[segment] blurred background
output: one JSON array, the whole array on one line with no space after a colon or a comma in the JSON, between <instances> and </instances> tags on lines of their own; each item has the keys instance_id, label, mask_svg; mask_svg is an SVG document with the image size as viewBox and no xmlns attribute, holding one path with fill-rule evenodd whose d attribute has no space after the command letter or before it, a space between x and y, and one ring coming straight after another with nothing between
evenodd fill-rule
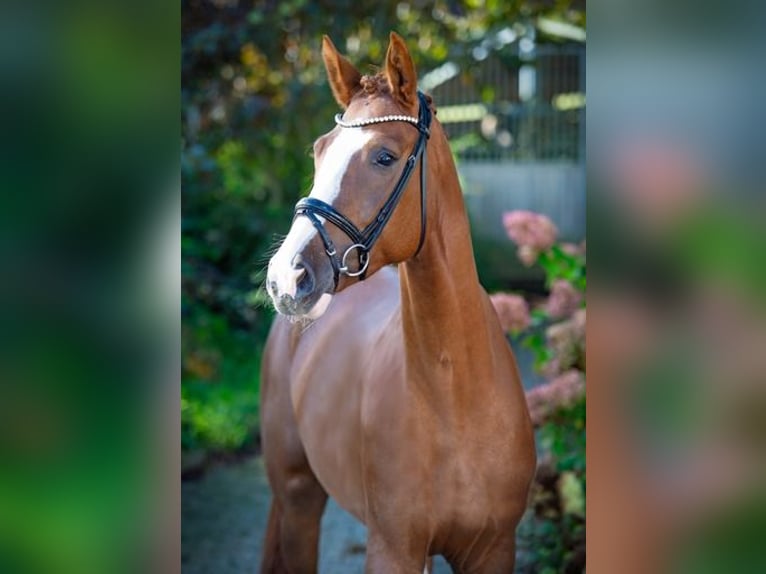
<instances>
[{"instance_id":1,"label":"blurred background","mask_svg":"<svg viewBox=\"0 0 766 574\"><path fill-rule=\"evenodd\" d=\"M259 302L258 273L274 234L286 233L292 201L310 187L310 141L331 127L335 111L318 61L320 33L329 33L360 67L380 62L390 28L406 36L424 82L431 72L432 90L448 106L472 105L447 126L454 141L472 217L480 272L511 335L529 390L546 468L529 515L522 524L519 566L534 571L567 571L581 563L584 464L582 388L583 257L576 208L562 209L561 202L505 204L485 172L522 169L527 160L551 181L534 198L552 198L584 159L574 141L583 137L580 81L563 53L558 77L543 71L544 54L582 50L584 10L567 2L272 3L79 0L59 3L9 2L0 5L0 221L0 573L177 572L211 572L253 570L259 554L261 511L269 499L257 450L258 356L271 311ZM766 312L766 212L764 198L766 3L755 2L591 0L587 27L589 320L587 555L589 572L765 573L763 534L766 530ZM330 507L325 526L337 532L334 546L322 549L331 565L363 560L364 532L348 526L343 514ZM543 85L553 77L568 78L554 94ZM449 88L467 82L465 101ZM187 469L181 484L180 442ZM493 204L497 217L480 217ZM527 183L513 189L521 201ZM487 170L466 171L484 160Z\"/></svg>"},{"instance_id":2,"label":"blurred background","mask_svg":"<svg viewBox=\"0 0 766 574\"><path fill-rule=\"evenodd\" d=\"M338 109L327 84L320 51L322 34L327 34L363 73L374 73L383 60L391 29L405 37L418 70L420 88L434 96L439 118L450 138L472 224L473 240L481 281L490 293L519 357L538 429L543 470L529 515L522 526L524 541L517 572L580 572L584 567L584 461L585 119L585 2L474 1L352 2L192 0L182 2L182 354L181 429L183 476L183 570L189 572L250 572L258 561L268 497L259 451L258 411L260 354L274 314L261 285L270 249L289 228L295 202L309 191L313 174L311 144L331 128ZM326 517L322 563L324 572L360 572L364 555L364 532L333 506Z\"/></svg>"},{"instance_id":3,"label":"blurred background","mask_svg":"<svg viewBox=\"0 0 766 574\"><path fill-rule=\"evenodd\" d=\"M761 71L766 38L761 31L766 21L766 6L761 2L632 2L590 2L588 69L588 181L589 305L588 346L592 360L588 385L588 561L604 572L766 572L761 534L766 526L766 434L764 424L766 409L766 305L766 254L764 134L766 78Z\"/></svg>"}]
</instances>

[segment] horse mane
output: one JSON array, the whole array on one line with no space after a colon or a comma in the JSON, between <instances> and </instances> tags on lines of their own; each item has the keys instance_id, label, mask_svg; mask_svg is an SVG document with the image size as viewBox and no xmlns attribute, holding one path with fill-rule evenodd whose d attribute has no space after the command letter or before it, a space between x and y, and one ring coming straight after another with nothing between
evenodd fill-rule
<instances>
[{"instance_id":1,"label":"horse mane","mask_svg":"<svg viewBox=\"0 0 766 574\"><path fill-rule=\"evenodd\" d=\"M360 80L360 85L363 91L368 95L387 95L391 93L390 87L384 72L379 72L373 75L363 75ZM428 94L424 94L431 110L432 114L436 115L437 112L433 103L432 97Z\"/></svg>"}]
</instances>

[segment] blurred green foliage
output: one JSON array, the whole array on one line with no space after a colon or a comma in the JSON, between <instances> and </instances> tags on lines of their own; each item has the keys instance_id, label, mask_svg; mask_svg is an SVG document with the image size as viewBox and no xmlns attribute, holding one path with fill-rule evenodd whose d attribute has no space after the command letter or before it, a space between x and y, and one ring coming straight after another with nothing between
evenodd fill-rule
<instances>
[{"instance_id":1,"label":"blurred green foliage","mask_svg":"<svg viewBox=\"0 0 766 574\"><path fill-rule=\"evenodd\" d=\"M583 572L585 565L585 537L586 533L585 506L586 487L585 472L585 396L574 404L558 410L536 431L541 460L532 490L532 509L520 525L517 534L520 546L527 550L517 568L517 572L542 573Z\"/></svg>"},{"instance_id":2,"label":"blurred green foliage","mask_svg":"<svg viewBox=\"0 0 766 574\"><path fill-rule=\"evenodd\" d=\"M585 449L586 445L585 430L585 398L584 396L573 405L561 410L557 413L539 429L538 435L541 448L552 455L556 470L561 473L573 472L582 483L583 489L585 485Z\"/></svg>"},{"instance_id":3,"label":"blurred green foliage","mask_svg":"<svg viewBox=\"0 0 766 574\"><path fill-rule=\"evenodd\" d=\"M421 74L449 60L459 63L471 62L471 50L489 35L513 24L531 24L540 14L584 26L584 2L565 0L552 3L488 0L385 2L343 0L331 3L300 0L258 0L254 2L186 0L182 1L182 254L183 372L182 435L184 448L235 449L245 445L257 430L258 355L273 315L259 286L268 256L278 237L289 228L294 202L310 189L313 167L310 153L312 141L332 127L332 118L338 110L327 85L320 50L322 34L328 34L363 72L374 72L383 60L391 29L406 37ZM460 66L470 75L471 66Z\"/></svg>"},{"instance_id":4,"label":"blurred green foliage","mask_svg":"<svg viewBox=\"0 0 766 574\"><path fill-rule=\"evenodd\" d=\"M181 391L181 442L183 450L191 450L207 448L224 451L237 450L253 444L258 426L259 388L257 376L260 366L261 349L253 345L253 337L246 331L230 329L225 318L198 308L196 312L205 316L194 318L195 332L185 337L184 343L193 346L184 350L185 376Z\"/></svg>"}]
</instances>

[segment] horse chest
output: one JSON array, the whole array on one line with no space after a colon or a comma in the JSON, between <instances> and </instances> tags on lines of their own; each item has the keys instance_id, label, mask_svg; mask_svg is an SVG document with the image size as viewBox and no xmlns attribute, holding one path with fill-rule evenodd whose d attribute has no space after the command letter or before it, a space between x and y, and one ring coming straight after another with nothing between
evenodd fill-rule
<instances>
[{"instance_id":1,"label":"horse chest","mask_svg":"<svg viewBox=\"0 0 766 574\"><path fill-rule=\"evenodd\" d=\"M371 328L356 330L357 336L345 338L345 330L334 330L333 348L315 340L306 340L295 357L291 379L291 397L300 438L310 464L320 483L339 505L364 522L383 520L389 511L394 524L406 514L418 522L428 516L440 524L469 531L486 528L487 521L502 523L508 499L518 498L514 493L522 483L514 478L512 417L506 391L484 392L476 375L461 377L461 363L455 363L448 352L435 353L431 367L408 377L400 326L395 320L384 334L368 339Z\"/></svg>"}]
</instances>

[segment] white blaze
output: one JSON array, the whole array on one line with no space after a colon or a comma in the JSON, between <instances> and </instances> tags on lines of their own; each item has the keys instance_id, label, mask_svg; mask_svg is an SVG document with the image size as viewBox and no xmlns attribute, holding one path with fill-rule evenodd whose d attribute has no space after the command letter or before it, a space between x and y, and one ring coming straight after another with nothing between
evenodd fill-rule
<instances>
[{"instance_id":1,"label":"white blaze","mask_svg":"<svg viewBox=\"0 0 766 574\"><path fill-rule=\"evenodd\" d=\"M353 156L362 149L372 136L372 132L358 128L350 128L341 130L328 147L320 167L315 174L314 183L310 196L332 204L340 192L342 179ZM292 263L296 255L302 251L317 231L306 217L298 217L277 253L271 259L269 267L269 281L275 281L277 286L275 294L295 295L298 283L303 274L303 270L295 270ZM329 303L329 297L321 300L312 310L323 307L317 316L321 315Z\"/></svg>"},{"instance_id":2,"label":"white blaze","mask_svg":"<svg viewBox=\"0 0 766 574\"><path fill-rule=\"evenodd\" d=\"M322 164L315 175L314 185L310 196L324 201L331 204L336 198L340 190L342 178L347 170L351 159L372 137L372 132L359 128L347 128L341 130L327 149Z\"/></svg>"}]
</instances>

